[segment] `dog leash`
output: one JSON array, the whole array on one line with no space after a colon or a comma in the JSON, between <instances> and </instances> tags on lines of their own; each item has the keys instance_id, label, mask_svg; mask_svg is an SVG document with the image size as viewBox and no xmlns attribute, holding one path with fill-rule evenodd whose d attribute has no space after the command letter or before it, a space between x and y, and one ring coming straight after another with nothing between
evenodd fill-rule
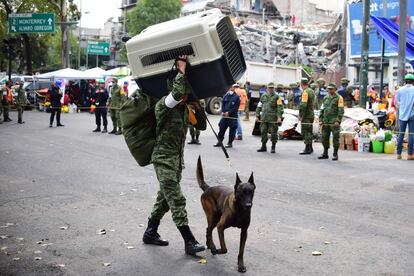
<instances>
[{"instance_id":1,"label":"dog leash","mask_svg":"<svg viewBox=\"0 0 414 276\"><path fill-rule=\"evenodd\" d=\"M230 167L233 168L234 168L232 164L231 160L226 148L224 146L222 142L223 141L220 141L218 135L213 126L208 118L207 114L204 108L202 108L202 110L201 114L203 114L203 119L205 119L210 127L218 142L220 142L220 145L221 148ZM193 87L191 85L187 79L186 77L186 83L189 87L192 94L197 101L199 101L199 98L195 95ZM188 60L177 58L172 68L172 71L176 65L176 61L180 60L182 61L186 61L188 66Z\"/></svg>"}]
</instances>

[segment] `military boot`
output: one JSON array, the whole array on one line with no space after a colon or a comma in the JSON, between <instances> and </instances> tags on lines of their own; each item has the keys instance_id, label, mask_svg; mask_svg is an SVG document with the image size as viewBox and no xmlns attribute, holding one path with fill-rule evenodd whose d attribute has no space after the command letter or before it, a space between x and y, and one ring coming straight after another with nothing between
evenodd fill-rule
<instances>
[{"instance_id":1,"label":"military boot","mask_svg":"<svg viewBox=\"0 0 414 276\"><path fill-rule=\"evenodd\" d=\"M92 131L94 132L100 132L101 130L99 126L97 126L95 130Z\"/></svg>"},{"instance_id":2,"label":"military boot","mask_svg":"<svg viewBox=\"0 0 414 276\"><path fill-rule=\"evenodd\" d=\"M271 148L271 153L275 154L273 153L275 153L275 149L276 143L273 142Z\"/></svg>"},{"instance_id":3,"label":"military boot","mask_svg":"<svg viewBox=\"0 0 414 276\"><path fill-rule=\"evenodd\" d=\"M197 240L194 237L188 225L184 225L186 226L181 226L177 227L181 234L184 240L185 248L185 253L189 255L194 255L198 252L204 251L205 247L199 244Z\"/></svg>"},{"instance_id":4,"label":"military boot","mask_svg":"<svg viewBox=\"0 0 414 276\"><path fill-rule=\"evenodd\" d=\"M328 153L328 148L324 148L324 151L322 155L317 158L319 159L328 159L329 158Z\"/></svg>"},{"instance_id":5,"label":"military boot","mask_svg":"<svg viewBox=\"0 0 414 276\"><path fill-rule=\"evenodd\" d=\"M191 140L187 143L190 144L196 144L196 141L194 136L191 136Z\"/></svg>"},{"instance_id":6,"label":"military boot","mask_svg":"<svg viewBox=\"0 0 414 276\"><path fill-rule=\"evenodd\" d=\"M105 125L102 131L102 133L107 133L107 127Z\"/></svg>"},{"instance_id":7,"label":"military boot","mask_svg":"<svg viewBox=\"0 0 414 276\"><path fill-rule=\"evenodd\" d=\"M199 135L196 135L195 144L200 145L202 144L199 142Z\"/></svg>"},{"instance_id":8,"label":"military boot","mask_svg":"<svg viewBox=\"0 0 414 276\"><path fill-rule=\"evenodd\" d=\"M123 133L121 128L119 128L117 132L116 131L115 135L121 135Z\"/></svg>"},{"instance_id":9,"label":"military boot","mask_svg":"<svg viewBox=\"0 0 414 276\"><path fill-rule=\"evenodd\" d=\"M110 132L107 133L109 134L115 134L117 132L117 128L115 128Z\"/></svg>"},{"instance_id":10,"label":"military boot","mask_svg":"<svg viewBox=\"0 0 414 276\"><path fill-rule=\"evenodd\" d=\"M309 145L305 145L305 149L301 152L298 154L303 155L307 155L312 153L311 148L311 146Z\"/></svg>"},{"instance_id":11,"label":"military boot","mask_svg":"<svg viewBox=\"0 0 414 276\"><path fill-rule=\"evenodd\" d=\"M335 161L339 160L338 159L338 148L335 148L334 151L332 160Z\"/></svg>"},{"instance_id":12,"label":"military boot","mask_svg":"<svg viewBox=\"0 0 414 276\"><path fill-rule=\"evenodd\" d=\"M161 246L168 246L169 242L166 240L161 239L160 236L157 231L158 231L158 227L160 223L160 220L149 218L147 228L143 236L143 242L146 244L151 244Z\"/></svg>"},{"instance_id":13,"label":"military boot","mask_svg":"<svg viewBox=\"0 0 414 276\"><path fill-rule=\"evenodd\" d=\"M309 145L310 153L312 154L314 152L313 147L313 145L311 144Z\"/></svg>"},{"instance_id":14,"label":"military boot","mask_svg":"<svg viewBox=\"0 0 414 276\"><path fill-rule=\"evenodd\" d=\"M258 152L267 152L267 148L265 143L262 143L261 149L260 147L257 151Z\"/></svg>"}]
</instances>

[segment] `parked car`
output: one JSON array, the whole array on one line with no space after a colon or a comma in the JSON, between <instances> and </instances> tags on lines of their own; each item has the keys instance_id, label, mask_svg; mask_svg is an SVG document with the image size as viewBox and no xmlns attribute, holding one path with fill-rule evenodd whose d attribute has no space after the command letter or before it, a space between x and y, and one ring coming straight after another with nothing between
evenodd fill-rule
<instances>
[{"instance_id":1,"label":"parked car","mask_svg":"<svg viewBox=\"0 0 414 276\"><path fill-rule=\"evenodd\" d=\"M36 81L25 82L23 86L23 88L26 92L27 98L31 105L36 106L36 108L38 108L38 104L39 102L43 102L45 96L51 84L49 80L34 80Z\"/></svg>"},{"instance_id":2,"label":"parked car","mask_svg":"<svg viewBox=\"0 0 414 276\"><path fill-rule=\"evenodd\" d=\"M18 76L20 75L12 75L11 78L12 85L14 85L16 81L29 82L33 82L34 80L33 76L24 75ZM4 85L7 80L9 79L7 75L0 80L0 85Z\"/></svg>"}]
</instances>

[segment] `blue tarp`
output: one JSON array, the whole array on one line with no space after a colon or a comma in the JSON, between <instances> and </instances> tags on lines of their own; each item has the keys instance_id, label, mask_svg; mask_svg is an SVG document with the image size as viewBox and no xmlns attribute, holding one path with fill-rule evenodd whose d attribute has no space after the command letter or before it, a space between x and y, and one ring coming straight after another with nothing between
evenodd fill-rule
<instances>
[{"instance_id":1,"label":"blue tarp","mask_svg":"<svg viewBox=\"0 0 414 276\"><path fill-rule=\"evenodd\" d=\"M391 45L395 48L398 49L399 26L388 18L380 17L375 16L371 15L371 19L375 26L379 34ZM406 38L406 57L410 60L414 60L414 34L407 31Z\"/></svg>"}]
</instances>

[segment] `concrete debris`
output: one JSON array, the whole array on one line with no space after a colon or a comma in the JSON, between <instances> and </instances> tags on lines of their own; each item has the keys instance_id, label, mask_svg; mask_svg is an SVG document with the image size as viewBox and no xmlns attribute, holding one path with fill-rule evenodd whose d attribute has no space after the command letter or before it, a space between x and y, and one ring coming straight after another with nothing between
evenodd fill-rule
<instances>
[{"instance_id":1,"label":"concrete debris","mask_svg":"<svg viewBox=\"0 0 414 276\"><path fill-rule=\"evenodd\" d=\"M238 37L241 44L245 59L249 61L282 65L300 64L312 67L314 72L325 72L327 71L336 72L341 57L338 38L338 31L342 25L342 16L334 17L326 21L331 23L318 23L306 25L292 25L281 19L276 7L275 13L268 13L267 9L264 17L261 13L249 12L242 12L229 8L228 1L220 1L216 0L209 6L219 8L226 14L229 14L235 28Z\"/></svg>"}]
</instances>

